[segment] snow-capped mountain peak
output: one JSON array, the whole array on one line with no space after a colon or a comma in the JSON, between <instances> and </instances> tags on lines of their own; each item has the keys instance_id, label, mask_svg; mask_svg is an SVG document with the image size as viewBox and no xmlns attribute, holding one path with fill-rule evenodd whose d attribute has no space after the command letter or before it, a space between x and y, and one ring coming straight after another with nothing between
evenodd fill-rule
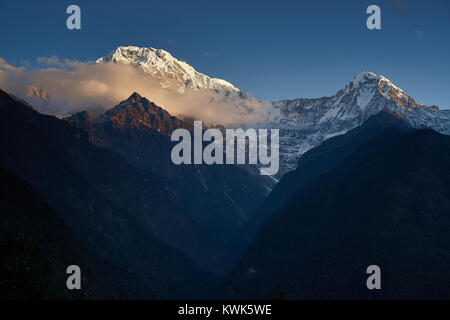
<instances>
[{"instance_id":1,"label":"snow-capped mountain peak","mask_svg":"<svg viewBox=\"0 0 450 320\"><path fill-rule=\"evenodd\" d=\"M131 46L120 46L110 53L96 61L98 63L117 63L133 65L140 68L145 72L152 75L158 79L163 87L180 91L186 88L211 90L228 93L240 93L240 90L225 80L216 78L212 78L195 70L192 66L185 62L177 59L168 52L161 49Z\"/></svg>"},{"instance_id":2,"label":"snow-capped mountain peak","mask_svg":"<svg viewBox=\"0 0 450 320\"><path fill-rule=\"evenodd\" d=\"M403 90L402 90L396 86L388 79L382 75L378 75L372 72L368 71L362 71L364 72L359 72L347 86L361 87L365 85L370 85L375 83L377 84L380 82L384 82L390 86L402 91L403 93Z\"/></svg>"},{"instance_id":3,"label":"snow-capped mountain peak","mask_svg":"<svg viewBox=\"0 0 450 320\"><path fill-rule=\"evenodd\" d=\"M371 72L360 72L342 89L332 96L309 99L302 98L273 102L273 106L280 111L281 117L275 125L282 128L280 135L280 169L282 173L295 168L299 157L305 152L321 143L325 140L334 136L342 134L360 125L371 116L383 110L389 110L397 114L406 120L413 126L417 128L431 128L441 133L450 134L450 110L441 110L436 106L426 106L418 103L401 89L385 77Z\"/></svg>"},{"instance_id":4,"label":"snow-capped mountain peak","mask_svg":"<svg viewBox=\"0 0 450 320\"><path fill-rule=\"evenodd\" d=\"M351 82L354 86L358 86L368 80L378 80L383 76L379 76L372 72L364 71L366 72L361 72L357 74Z\"/></svg>"},{"instance_id":5,"label":"snow-capped mountain peak","mask_svg":"<svg viewBox=\"0 0 450 320\"><path fill-rule=\"evenodd\" d=\"M359 99L365 102L359 105L364 108L366 104L370 102L369 100L373 98L377 94L395 103L398 108L420 108L427 107L425 108L439 109L435 106L430 107L419 104L400 88L394 84L387 78L382 75L378 75L372 72L360 72L355 77L343 90L346 94L352 91Z\"/></svg>"}]
</instances>

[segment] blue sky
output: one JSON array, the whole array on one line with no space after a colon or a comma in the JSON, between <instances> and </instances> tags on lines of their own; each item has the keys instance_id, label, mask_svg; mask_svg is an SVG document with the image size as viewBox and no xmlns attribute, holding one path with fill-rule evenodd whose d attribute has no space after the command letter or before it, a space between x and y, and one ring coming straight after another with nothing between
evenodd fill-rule
<instances>
[{"instance_id":1,"label":"blue sky","mask_svg":"<svg viewBox=\"0 0 450 320\"><path fill-rule=\"evenodd\" d=\"M167 50L176 57L189 63L199 71L228 81L259 99L270 100L331 95L341 88L360 71L372 71L387 77L421 103L438 105L442 108L450 108L450 0L415 1L401 0L285 1L228 0L224 1L151 1L79 1L12 1L0 0L0 57L18 67L25 59L35 63L38 56L54 56L84 61L96 59L120 45L150 46ZM80 5L82 15L82 30L70 31L66 28L66 7L71 4ZM366 9L372 3L381 7L382 30L367 30L366 25Z\"/></svg>"}]
</instances>

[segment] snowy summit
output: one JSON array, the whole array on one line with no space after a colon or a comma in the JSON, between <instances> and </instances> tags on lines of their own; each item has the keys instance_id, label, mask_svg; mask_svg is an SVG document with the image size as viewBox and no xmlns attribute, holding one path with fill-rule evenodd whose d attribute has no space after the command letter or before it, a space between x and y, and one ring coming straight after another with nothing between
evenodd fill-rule
<instances>
[{"instance_id":1,"label":"snowy summit","mask_svg":"<svg viewBox=\"0 0 450 320\"><path fill-rule=\"evenodd\" d=\"M212 90L227 93L240 93L240 90L227 81L216 78L212 78L195 70L192 66L187 63L174 58L169 52L161 49L131 46L120 46L112 52L96 61L98 63L115 63L128 64L142 68L143 71L156 77L164 88L180 90L182 91L186 88ZM174 84L177 87L173 88Z\"/></svg>"}]
</instances>

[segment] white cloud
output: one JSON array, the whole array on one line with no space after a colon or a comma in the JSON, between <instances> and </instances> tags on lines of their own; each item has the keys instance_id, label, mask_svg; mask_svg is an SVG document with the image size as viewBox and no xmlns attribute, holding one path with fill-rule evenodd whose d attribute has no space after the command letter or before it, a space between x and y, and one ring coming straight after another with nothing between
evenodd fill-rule
<instances>
[{"instance_id":1,"label":"white cloud","mask_svg":"<svg viewBox=\"0 0 450 320\"><path fill-rule=\"evenodd\" d=\"M214 92L201 90L186 89L183 93L162 88L159 81L155 78L130 65L116 64L97 64L66 60L62 61L55 57L46 58L41 56L39 62L53 67L37 70L28 70L24 67L16 67L8 64L5 60L0 58L0 88L28 101L40 112L58 115L66 115L83 110L94 112L108 109L125 99L135 91L175 115L182 115L212 124L235 125L259 122L264 120L271 105L249 98L238 98L230 99ZM48 101L26 96L26 88L30 84L47 91L50 97Z\"/></svg>"}]
</instances>

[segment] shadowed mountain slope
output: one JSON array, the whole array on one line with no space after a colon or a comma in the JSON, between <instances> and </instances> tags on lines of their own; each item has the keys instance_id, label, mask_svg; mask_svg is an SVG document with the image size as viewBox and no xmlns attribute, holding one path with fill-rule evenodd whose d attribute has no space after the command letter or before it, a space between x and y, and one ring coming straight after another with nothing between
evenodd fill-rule
<instances>
[{"instance_id":1,"label":"shadowed mountain slope","mask_svg":"<svg viewBox=\"0 0 450 320\"><path fill-rule=\"evenodd\" d=\"M168 112L134 92L129 98L99 116L91 117L85 112L76 114L66 119L71 124L87 131L90 139L95 145L115 151L121 155L142 175L156 174L165 178L172 183L167 186L176 198L176 202L184 212L208 233L211 237L220 242L227 248L229 252L234 253L240 244L230 245L234 234L252 215L263 200L268 190L269 179L263 176L250 174L246 169L233 165L174 165L171 160L171 151L176 142L171 142L170 135L175 128L183 128L193 132L192 122L184 121L172 116ZM185 235L176 230L176 234L161 235L167 241L180 238L180 243L172 243L178 248L183 249ZM233 260L227 257L223 260L225 269L230 268Z\"/></svg>"},{"instance_id":2,"label":"shadowed mountain slope","mask_svg":"<svg viewBox=\"0 0 450 320\"><path fill-rule=\"evenodd\" d=\"M15 173L35 187L51 208L57 212L63 221L81 243L98 257L110 261L110 268L125 269L150 290L142 296L157 296L163 298L172 298L193 297L208 290L209 286L214 285L215 278L199 267L178 250L171 248L156 238L154 233L144 221L161 212L178 217L186 220L188 226L195 226L177 207L170 193L164 187L164 180L156 175L141 177L116 153L93 146L84 131L71 126L66 122L53 117L39 114L26 105L13 99L6 92L0 91L0 146L2 150L0 164L5 168ZM146 216L139 215L147 205Z\"/></svg>"},{"instance_id":3,"label":"shadowed mountain slope","mask_svg":"<svg viewBox=\"0 0 450 320\"><path fill-rule=\"evenodd\" d=\"M351 130L345 134L331 138L325 141L319 146L305 153L300 159L296 169L287 173L274 188L270 194L265 199L252 219L242 227L242 232L237 237L239 242L249 243L253 238L261 226L277 209L285 203L294 192L300 189L309 179L317 177L330 171L336 168L352 153L362 144L371 140L380 134L389 133L405 133L414 130L402 117L388 110L384 110L379 113L371 117L361 126Z\"/></svg>"},{"instance_id":4,"label":"shadowed mountain slope","mask_svg":"<svg viewBox=\"0 0 450 320\"><path fill-rule=\"evenodd\" d=\"M301 185L273 215L260 231L239 265L226 282L227 292L235 297L268 298L284 292L289 299L347 299L351 298L374 299L401 298L450 298L450 137L430 130L419 130L412 132L385 132L362 144L334 169L320 176L312 177ZM370 265L377 265L381 267L382 290L369 291L366 287L366 268Z\"/></svg>"},{"instance_id":5,"label":"shadowed mountain slope","mask_svg":"<svg viewBox=\"0 0 450 320\"><path fill-rule=\"evenodd\" d=\"M110 261L98 257L85 247L75 236L64 223L60 216L51 209L32 186L17 176L0 167L0 204L1 208L0 221L2 252L0 259L3 270L0 274L2 278L0 282L4 289L0 290L5 299L56 299L67 298L88 299L130 297L155 297L149 288L141 283L128 272L126 268L111 267ZM67 275L66 270L68 266L75 264L81 267L82 273L82 290L69 291L66 286Z\"/></svg>"}]
</instances>

